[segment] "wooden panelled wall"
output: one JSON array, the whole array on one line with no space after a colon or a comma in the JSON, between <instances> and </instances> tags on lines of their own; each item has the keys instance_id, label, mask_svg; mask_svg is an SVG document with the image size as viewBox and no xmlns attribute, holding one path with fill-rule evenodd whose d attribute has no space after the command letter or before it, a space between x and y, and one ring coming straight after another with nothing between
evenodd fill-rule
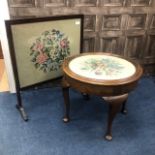
<instances>
[{"instance_id":1,"label":"wooden panelled wall","mask_svg":"<svg viewBox=\"0 0 155 155\"><path fill-rule=\"evenodd\" d=\"M25 18L38 17L60 15L81 14L85 14L84 27L84 37L83 44L85 52L90 51L101 51L114 53L122 55L134 59L136 59L144 66L146 74L155 74L155 0L8 0L11 18Z\"/></svg>"}]
</instances>

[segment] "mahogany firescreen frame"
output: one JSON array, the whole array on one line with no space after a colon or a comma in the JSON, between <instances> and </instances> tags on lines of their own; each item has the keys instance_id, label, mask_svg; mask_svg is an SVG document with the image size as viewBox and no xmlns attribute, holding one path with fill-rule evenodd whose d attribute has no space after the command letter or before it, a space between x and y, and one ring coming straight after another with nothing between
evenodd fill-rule
<instances>
[{"instance_id":1,"label":"mahogany firescreen frame","mask_svg":"<svg viewBox=\"0 0 155 155\"><path fill-rule=\"evenodd\" d=\"M5 21L6 29L10 51L11 58L15 79L17 95L18 102L17 107L19 109L24 120L28 119L21 102L20 90L38 85L42 83L48 82L61 77L62 73L61 65L65 57L66 57L78 54L82 51L83 29L83 23L84 15L68 15L67 16L63 16L43 17L39 18L23 19L7 20Z\"/></svg>"}]
</instances>

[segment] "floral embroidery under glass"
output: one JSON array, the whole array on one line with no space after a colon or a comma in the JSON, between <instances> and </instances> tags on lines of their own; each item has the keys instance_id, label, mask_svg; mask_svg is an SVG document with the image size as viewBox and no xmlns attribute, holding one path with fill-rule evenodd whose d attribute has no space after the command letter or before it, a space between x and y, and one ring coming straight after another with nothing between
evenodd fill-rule
<instances>
[{"instance_id":1,"label":"floral embroidery under glass","mask_svg":"<svg viewBox=\"0 0 155 155\"><path fill-rule=\"evenodd\" d=\"M68 57L66 56L70 55L70 50L68 37L63 33L58 30L52 29L54 30L43 32L40 37L38 37L30 48L30 56L32 57L31 61L32 61L36 69L42 70L44 72L56 71L57 70L60 68L65 57Z\"/></svg>"},{"instance_id":2,"label":"floral embroidery under glass","mask_svg":"<svg viewBox=\"0 0 155 155\"><path fill-rule=\"evenodd\" d=\"M116 61L104 58L99 60L91 58L92 59L89 59L83 62L81 69L82 70L86 70L90 72L94 72L94 74L99 75L105 74L109 76L111 75L115 75L119 74L124 67L125 66L123 66L117 62Z\"/></svg>"},{"instance_id":3,"label":"floral embroidery under glass","mask_svg":"<svg viewBox=\"0 0 155 155\"><path fill-rule=\"evenodd\" d=\"M133 64L126 60L118 57L107 55L102 54L98 54L94 55L88 54L89 55L80 56L73 59L71 61L69 64L69 69L70 67L71 71L78 75L89 78L94 79L109 80L113 80L125 78L132 76L135 72L135 67Z\"/></svg>"}]
</instances>

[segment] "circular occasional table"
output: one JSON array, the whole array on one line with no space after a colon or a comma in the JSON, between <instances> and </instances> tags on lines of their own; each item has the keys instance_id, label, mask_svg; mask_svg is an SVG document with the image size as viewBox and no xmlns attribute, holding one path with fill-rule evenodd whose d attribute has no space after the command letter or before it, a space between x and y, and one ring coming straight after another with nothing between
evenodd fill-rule
<instances>
[{"instance_id":1,"label":"circular occasional table","mask_svg":"<svg viewBox=\"0 0 155 155\"><path fill-rule=\"evenodd\" d=\"M120 111L121 107L124 108L121 110L125 112L125 102L127 99L129 91L130 93L136 86L138 81L142 75L143 71L141 67L138 63L130 61L120 56L114 54L99 52L95 52L93 53L85 53L74 56L69 57L64 60L63 65L63 69L64 75L62 83L62 87L64 99L65 107L65 114L63 120L65 122L70 122L70 107L69 92L69 88L71 87L79 91L86 96L91 95L91 94L100 96L109 103L109 109L108 116L107 129L105 137L108 140L112 140L112 123L117 113Z\"/></svg>"}]
</instances>

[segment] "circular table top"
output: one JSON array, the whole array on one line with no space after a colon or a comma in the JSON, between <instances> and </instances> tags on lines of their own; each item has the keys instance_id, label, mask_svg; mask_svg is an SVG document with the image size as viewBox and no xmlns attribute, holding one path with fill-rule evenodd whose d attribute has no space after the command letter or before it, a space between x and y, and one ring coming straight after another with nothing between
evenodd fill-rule
<instances>
[{"instance_id":1,"label":"circular table top","mask_svg":"<svg viewBox=\"0 0 155 155\"><path fill-rule=\"evenodd\" d=\"M89 53L85 53L74 56L69 57L64 60L63 67L64 75L65 75L70 78L75 80L90 84L110 86L119 85L123 85L131 82L136 81L142 76L143 71L140 65L137 63L126 59L121 56L109 53L99 52L93 52Z\"/></svg>"}]
</instances>

